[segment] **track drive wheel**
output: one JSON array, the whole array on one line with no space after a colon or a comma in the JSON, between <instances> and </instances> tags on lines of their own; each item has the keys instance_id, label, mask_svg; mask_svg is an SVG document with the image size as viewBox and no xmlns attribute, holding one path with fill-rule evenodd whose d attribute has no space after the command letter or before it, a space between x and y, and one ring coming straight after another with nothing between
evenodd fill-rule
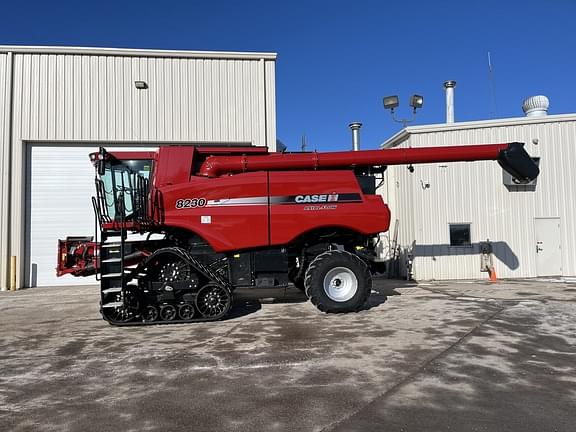
<instances>
[{"instance_id":1,"label":"track drive wheel","mask_svg":"<svg viewBox=\"0 0 576 432\"><path fill-rule=\"evenodd\" d=\"M305 291L310 300L319 310L329 313L340 313L357 311L361 309L366 302L370 294L372 286L371 275L367 265L357 256L348 252L337 250L333 250L322 253L315 258L307 269L304 281Z\"/></svg>"},{"instance_id":2,"label":"track drive wheel","mask_svg":"<svg viewBox=\"0 0 576 432\"><path fill-rule=\"evenodd\" d=\"M231 307L232 300L232 296L229 290L214 283L208 283L198 291L195 302L196 308L203 317L213 320L217 320L225 316Z\"/></svg>"}]
</instances>

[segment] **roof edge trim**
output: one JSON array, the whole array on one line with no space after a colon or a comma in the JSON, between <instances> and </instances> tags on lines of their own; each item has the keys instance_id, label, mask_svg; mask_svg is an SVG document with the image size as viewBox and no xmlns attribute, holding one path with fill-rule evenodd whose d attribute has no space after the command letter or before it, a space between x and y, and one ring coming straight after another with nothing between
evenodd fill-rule
<instances>
[{"instance_id":1,"label":"roof edge trim","mask_svg":"<svg viewBox=\"0 0 576 432\"><path fill-rule=\"evenodd\" d=\"M85 55L149 57L193 58L206 59L219 59L276 60L278 53L268 52L236 52L169 50L150 49L120 48L82 47L58 46L40 46L0 45L0 53L6 53L11 52L17 54L62 54Z\"/></svg>"},{"instance_id":2,"label":"roof edge trim","mask_svg":"<svg viewBox=\"0 0 576 432\"><path fill-rule=\"evenodd\" d=\"M486 120L462 122L434 124L406 127L379 145L383 148L395 147L408 139L410 135L421 134L436 132L445 132L458 130L475 129L480 129L530 124L566 122L572 121L576 122L576 114L561 114L538 117L524 117L501 119Z\"/></svg>"}]
</instances>

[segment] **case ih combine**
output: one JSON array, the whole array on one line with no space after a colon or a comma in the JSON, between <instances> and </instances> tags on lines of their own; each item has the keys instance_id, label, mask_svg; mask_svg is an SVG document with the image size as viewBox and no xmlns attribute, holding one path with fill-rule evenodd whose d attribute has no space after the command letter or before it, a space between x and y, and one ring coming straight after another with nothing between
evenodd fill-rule
<instances>
[{"instance_id":1,"label":"case ih combine","mask_svg":"<svg viewBox=\"0 0 576 432\"><path fill-rule=\"evenodd\" d=\"M371 293L371 270L375 265L377 234L389 230L390 211L376 191L376 180L388 165L462 161L496 160L519 181L528 182L538 175L538 169L520 143L317 153L270 153L263 147L219 147L165 146L154 152L107 152L104 148L90 156L96 170L96 196L92 199L97 221L97 238L69 238L59 242L58 274L98 275L101 285L101 313L108 322L119 325L221 320L229 311L235 291L259 292L272 291L279 297L290 282L302 289L317 308L325 312L349 312L361 309Z\"/></svg>"}]
</instances>

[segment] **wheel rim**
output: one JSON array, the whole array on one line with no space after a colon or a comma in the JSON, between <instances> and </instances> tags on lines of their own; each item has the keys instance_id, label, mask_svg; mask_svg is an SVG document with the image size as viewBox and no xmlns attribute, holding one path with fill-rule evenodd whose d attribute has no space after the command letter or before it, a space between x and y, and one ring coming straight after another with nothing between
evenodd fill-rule
<instances>
[{"instance_id":1,"label":"wheel rim","mask_svg":"<svg viewBox=\"0 0 576 432\"><path fill-rule=\"evenodd\" d=\"M161 308L160 315L161 319L165 321L170 321L176 318L176 308L172 305L166 305Z\"/></svg>"},{"instance_id":2,"label":"wheel rim","mask_svg":"<svg viewBox=\"0 0 576 432\"><path fill-rule=\"evenodd\" d=\"M355 274L350 269L343 267L336 267L328 271L324 279L323 287L326 294L331 300L338 302L344 302L350 300L356 293L358 289L358 281Z\"/></svg>"},{"instance_id":3,"label":"wheel rim","mask_svg":"<svg viewBox=\"0 0 576 432\"><path fill-rule=\"evenodd\" d=\"M194 315L194 307L190 304L183 304L179 306L178 313L180 318L184 320L188 320L192 318Z\"/></svg>"},{"instance_id":4,"label":"wheel rim","mask_svg":"<svg viewBox=\"0 0 576 432\"><path fill-rule=\"evenodd\" d=\"M159 280L166 283L171 282L184 281L190 279L190 266L185 262L181 260L175 261L167 262L160 267L159 274Z\"/></svg>"},{"instance_id":5,"label":"wheel rim","mask_svg":"<svg viewBox=\"0 0 576 432\"><path fill-rule=\"evenodd\" d=\"M146 307L143 317L145 322L146 321L155 321L158 317L159 313L157 308L154 306L152 306L151 305Z\"/></svg>"},{"instance_id":6,"label":"wheel rim","mask_svg":"<svg viewBox=\"0 0 576 432\"><path fill-rule=\"evenodd\" d=\"M231 298L229 291L217 285L209 284L200 289L197 295L196 302L196 307L202 316L214 319L218 319L226 314L231 304Z\"/></svg>"}]
</instances>

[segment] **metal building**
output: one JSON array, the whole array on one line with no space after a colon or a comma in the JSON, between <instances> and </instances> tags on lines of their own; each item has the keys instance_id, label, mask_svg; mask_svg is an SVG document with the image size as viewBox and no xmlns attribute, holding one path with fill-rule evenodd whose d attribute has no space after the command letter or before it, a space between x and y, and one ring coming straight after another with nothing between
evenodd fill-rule
<instances>
[{"instance_id":1,"label":"metal building","mask_svg":"<svg viewBox=\"0 0 576 432\"><path fill-rule=\"evenodd\" d=\"M400 251L400 269L403 276L410 272L409 262L412 262L412 276L419 280L442 279L469 279L488 278L480 269L486 266L481 249L488 243L492 250L491 258L497 277L576 276L576 183L573 172L576 156L576 114L564 115L547 115L495 120L440 124L405 128L384 143L384 147L415 147L514 142L524 142L526 150L534 158L539 158L541 173L534 184L520 186L493 161L416 165L412 174L402 166L389 167L383 194L391 208L393 220L389 236L392 247L397 244Z\"/></svg>"},{"instance_id":2,"label":"metal building","mask_svg":"<svg viewBox=\"0 0 576 432\"><path fill-rule=\"evenodd\" d=\"M81 279L55 277L56 240L67 235L91 235L95 229L90 200L93 191L93 171L87 156L100 145L115 148L136 146L150 148L165 145L186 143L205 144L249 144L275 149L275 53L243 53L40 47L0 46L0 203L0 288L5 290L15 276L16 287L87 283ZM15 273L11 271L12 256L16 263Z\"/></svg>"}]
</instances>

